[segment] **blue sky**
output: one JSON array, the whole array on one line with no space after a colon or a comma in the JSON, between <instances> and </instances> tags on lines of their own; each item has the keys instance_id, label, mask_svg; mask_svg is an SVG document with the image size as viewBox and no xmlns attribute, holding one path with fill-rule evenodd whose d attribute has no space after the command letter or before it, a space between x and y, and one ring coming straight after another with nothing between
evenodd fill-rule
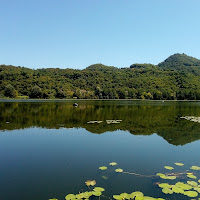
<instances>
[{"instance_id":1,"label":"blue sky","mask_svg":"<svg viewBox=\"0 0 200 200\"><path fill-rule=\"evenodd\" d=\"M150 63L157 64L165 59L170 55L176 53L185 53L194 57L200 58L200 0L0 0L0 64L9 64L17 66L23 66L31 68L45 68L50 67L83 69L92 64L99 63L119 67L128 67L134 63Z\"/></svg>"}]
</instances>

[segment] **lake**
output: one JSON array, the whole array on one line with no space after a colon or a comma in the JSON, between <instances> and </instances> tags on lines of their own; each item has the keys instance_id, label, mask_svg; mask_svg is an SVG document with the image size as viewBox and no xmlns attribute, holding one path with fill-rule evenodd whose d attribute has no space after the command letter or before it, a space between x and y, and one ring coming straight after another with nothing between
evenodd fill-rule
<instances>
[{"instance_id":1,"label":"lake","mask_svg":"<svg viewBox=\"0 0 200 200\"><path fill-rule=\"evenodd\" d=\"M92 190L92 186L87 187L85 183L88 180L96 180L96 185L105 189L100 199L114 198L112 196L126 192L130 194L135 191L140 191L146 196L168 199L198 199L200 196L191 198L182 194L164 194L158 183L168 183L172 185L178 182L196 181L200 180L200 171L189 169L193 166L200 166L200 124L179 118L183 116L200 116L200 102L154 101L140 101L124 100L108 101L76 100L78 107L72 107L75 100L63 101L0 101L0 200L46 200L56 198L60 200L64 200L66 195ZM156 173L161 173L167 176L175 176L176 180L161 179ZM172 166L174 170L168 170L163 166ZM187 173L192 173L196 178L189 178ZM107 170L99 170L100 166L106 166ZM124 172L114 172L118 168L122 168ZM105 120L123 120L111 123ZM116 167L108 164L112 162L117 162ZM102 121L102 123L87 123L91 121ZM176 162L185 164L181 166L174 165ZM100 198L92 196L94 200ZM195 191L194 187L190 190Z\"/></svg>"}]
</instances>

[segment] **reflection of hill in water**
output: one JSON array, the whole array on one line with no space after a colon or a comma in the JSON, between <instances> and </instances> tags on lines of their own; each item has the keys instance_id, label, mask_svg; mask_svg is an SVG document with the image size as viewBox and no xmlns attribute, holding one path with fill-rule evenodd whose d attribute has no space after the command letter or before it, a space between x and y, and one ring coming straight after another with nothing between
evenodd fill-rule
<instances>
[{"instance_id":1,"label":"reflection of hill in water","mask_svg":"<svg viewBox=\"0 0 200 200\"><path fill-rule=\"evenodd\" d=\"M93 133L103 133L108 131L123 130L128 130L131 134L138 135L149 135L156 133L162 137L171 144L178 145L182 145L200 139L200 125L186 120L180 119L180 116L185 115L194 115L198 116L200 109L200 107L187 105L188 106L181 106L176 102L169 104L166 106L162 104L154 104L150 105L140 104L117 105L116 102L114 105L105 103L81 104L76 108L72 107L72 103L60 102L26 102L22 103L16 102L0 102L0 129L5 130L22 129L32 127L56 128L65 127L65 128L80 127L84 128ZM122 119L123 121L119 124L108 124L104 121L108 119ZM88 124L86 123L91 120L101 120L104 122L100 124Z\"/></svg>"}]
</instances>

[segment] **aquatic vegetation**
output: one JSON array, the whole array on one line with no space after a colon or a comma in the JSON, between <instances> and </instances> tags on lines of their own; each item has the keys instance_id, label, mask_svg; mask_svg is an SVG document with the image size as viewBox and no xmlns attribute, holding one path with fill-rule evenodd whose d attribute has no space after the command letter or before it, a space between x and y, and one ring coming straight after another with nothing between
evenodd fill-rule
<instances>
[{"instance_id":1,"label":"aquatic vegetation","mask_svg":"<svg viewBox=\"0 0 200 200\"><path fill-rule=\"evenodd\" d=\"M102 166L98 168L101 170L106 170L108 168L106 166Z\"/></svg>"},{"instance_id":2,"label":"aquatic vegetation","mask_svg":"<svg viewBox=\"0 0 200 200\"><path fill-rule=\"evenodd\" d=\"M96 181L94 180L88 180L84 183L88 186L92 186L96 185Z\"/></svg>"},{"instance_id":3,"label":"aquatic vegetation","mask_svg":"<svg viewBox=\"0 0 200 200\"><path fill-rule=\"evenodd\" d=\"M189 169L198 170L200 170L200 167L198 166L193 166Z\"/></svg>"},{"instance_id":4,"label":"aquatic vegetation","mask_svg":"<svg viewBox=\"0 0 200 200\"><path fill-rule=\"evenodd\" d=\"M100 191L101 192L105 191L105 189L101 187L96 187L92 190L96 191Z\"/></svg>"},{"instance_id":5,"label":"aquatic vegetation","mask_svg":"<svg viewBox=\"0 0 200 200\"><path fill-rule=\"evenodd\" d=\"M199 185L198 184L198 183L194 181L187 181L188 184L194 187Z\"/></svg>"},{"instance_id":6,"label":"aquatic vegetation","mask_svg":"<svg viewBox=\"0 0 200 200\"><path fill-rule=\"evenodd\" d=\"M112 162L108 164L112 166L118 165L117 164L116 162Z\"/></svg>"},{"instance_id":7,"label":"aquatic vegetation","mask_svg":"<svg viewBox=\"0 0 200 200\"><path fill-rule=\"evenodd\" d=\"M196 179L197 177L193 175L187 175L189 178Z\"/></svg>"},{"instance_id":8,"label":"aquatic vegetation","mask_svg":"<svg viewBox=\"0 0 200 200\"><path fill-rule=\"evenodd\" d=\"M162 189L162 192L166 194L173 194L173 191L169 188L166 187Z\"/></svg>"},{"instance_id":9,"label":"aquatic vegetation","mask_svg":"<svg viewBox=\"0 0 200 200\"><path fill-rule=\"evenodd\" d=\"M189 197L197 197L198 195L199 194L195 191L186 191L185 190L184 195L187 195Z\"/></svg>"},{"instance_id":10,"label":"aquatic vegetation","mask_svg":"<svg viewBox=\"0 0 200 200\"><path fill-rule=\"evenodd\" d=\"M163 167L169 170L173 170L174 168L169 166L165 166Z\"/></svg>"},{"instance_id":11,"label":"aquatic vegetation","mask_svg":"<svg viewBox=\"0 0 200 200\"><path fill-rule=\"evenodd\" d=\"M156 175L163 179L167 179L172 180L176 179L176 176L166 175L161 173L157 173Z\"/></svg>"},{"instance_id":12,"label":"aquatic vegetation","mask_svg":"<svg viewBox=\"0 0 200 200\"><path fill-rule=\"evenodd\" d=\"M181 182L179 181L175 183L173 182L173 184L157 182L155 184L159 188L161 189L162 193L167 195L171 195L175 194L184 195L188 197L193 198L198 196L200 192L200 179L197 181L199 182L188 180L185 182ZM110 169L116 172L120 173L133 175L143 177L156 178L160 177L162 179L166 179L170 181L175 179L178 178L181 180L189 179L187 178L197 179L197 176L187 170L185 172L163 173L158 173L155 175L145 175L139 174L132 172L124 172L122 168L113 169L112 165L113 166L117 165L116 161L109 163ZM113 200L109 197L107 197L101 194L106 190L102 187L92 187L96 185L96 181L94 180L87 180L85 183L88 187L90 191L82 192L77 193L79 194L69 194L64 198L67 200L80 200L82 199L89 200L91 196L92 199L99 198L99 200L101 196ZM156 198L148 196L144 196L143 192L137 191L136 191L129 194L129 193L114 194L112 197L116 200L150 200L165 200L162 198ZM173 167L169 166L165 166L163 167L169 170L175 169ZM195 170L199 170L199 166L192 166L191 169ZM100 170L105 170L109 167L103 166L99 167ZM179 166L183 166L185 164L181 163L175 163L175 165ZM102 176L103 179L107 179L107 176ZM49 199L52 200L59 200L57 199Z\"/></svg>"},{"instance_id":13,"label":"aquatic vegetation","mask_svg":"<svg viewBox=\"0 0 200 200\"><path fill-rule=\"evenodd\" d=\"M185 164L181 163L177 163L176 161L175 165L179 166L183 166Z\"/></svg>"},{"instance_id":14,"label":"aquatic vegetation","mask_svg":"<svg viewBox=\"0 0 200 200\"><path fill-rule=\"evenodd\" d=\"M114 171L118 172L123 172L123 169L119 168Z\"/></svg>"}]
</instances>

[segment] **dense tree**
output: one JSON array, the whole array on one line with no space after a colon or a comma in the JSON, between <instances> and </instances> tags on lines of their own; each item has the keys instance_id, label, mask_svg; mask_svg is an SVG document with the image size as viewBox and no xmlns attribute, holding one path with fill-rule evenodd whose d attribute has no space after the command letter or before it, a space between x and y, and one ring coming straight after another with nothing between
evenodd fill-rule
<instances>
[{"instance_id":1,"label":"dense tree","mask_svg":"<svg viewBox=\"0 0 200 200\"><path fill-rule=\"evenodd\" d=\"M6 86L4 90L4 93L6 97L14 98L17 97L17 92L11 84L10 84Z\"/></svg>"},{"instance_id":2,"label":"dense tree","mask_svg":"<svg viewBox=\"0 0 200 200\"><path fill-rule=\"evenodd\" d=\"M178 99L182 100L186 99L191 100L200 100L200 60L183 54L174 54L158 65L146 64L134 64L129 67L131 68L121 68L121 69L111 66L106 66L102 64L94 64L82 70L50 68L46 69L40 69L34 70L19 66L17 67L14 66L0 65L0 98L6 97L15 98L18 91L18 97L27 96L31 98L39 98L50 99L54 98L103 99L140 99L171 100Z\"/></svg>"}]
</instances>

